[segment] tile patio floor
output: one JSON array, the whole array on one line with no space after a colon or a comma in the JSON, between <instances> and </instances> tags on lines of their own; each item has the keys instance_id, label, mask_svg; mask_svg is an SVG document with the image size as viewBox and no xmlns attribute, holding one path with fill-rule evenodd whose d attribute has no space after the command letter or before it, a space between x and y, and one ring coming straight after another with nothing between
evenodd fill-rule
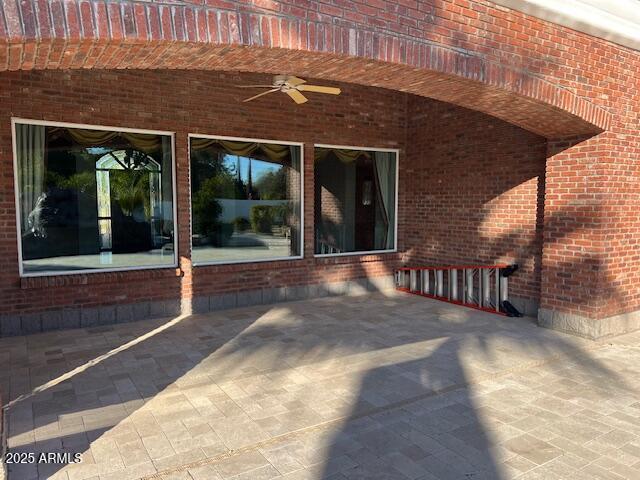
<instances>
[{"instance_id":1,"label":"tile patio floor","mask_svg":"<svg viewBox=\"0 0 640 480\"><path fill-rule=\"evenodd\" d=\"M338 297L240 309L191 317L169 323L167 319L0 339L0 387L13 398L28 394L8 409L9 449L14 452L83 452L82 464L10 465L9 480L28 480L34 478L120 480L138 478L175 479L368 479L640 479L640 334L627 335L600 344L536 327L530 319L504 318L409 295Z\"/></svg>"}]
</instances>

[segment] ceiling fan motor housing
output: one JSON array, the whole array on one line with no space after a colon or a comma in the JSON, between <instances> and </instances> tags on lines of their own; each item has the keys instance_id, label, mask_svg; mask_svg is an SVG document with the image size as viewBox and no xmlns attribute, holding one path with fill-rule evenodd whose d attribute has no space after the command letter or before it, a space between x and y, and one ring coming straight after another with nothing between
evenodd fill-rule
<instances>
[{"instance_id":1,"label":"ceiling fan motor housing","mask_svg":"<svg viewBox=\"0 0 640 480\"><path fill-rule=\"evenodd\" d=\"M288 75L276 75L275 74L273 82L275 88L275 86L281 87L285 85L286 84L289 77Z\"/></svg>"}]
</instances>

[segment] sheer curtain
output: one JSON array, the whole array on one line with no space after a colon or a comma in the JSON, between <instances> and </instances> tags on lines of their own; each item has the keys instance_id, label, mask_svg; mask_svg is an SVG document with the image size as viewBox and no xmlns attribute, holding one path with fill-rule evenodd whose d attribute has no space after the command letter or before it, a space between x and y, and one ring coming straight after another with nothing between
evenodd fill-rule
<instances>
[{"instance_id":1,"label":"sheer curtain","mask_svg":"<svg viewBox=\"0 0 640 480\"><path fill-rule=\"evenodd\" d=\"M38 199L42 195L44 187L44 178L45 126L16 124L16 142L18 173L18 180L20 192L20 205L21 225L23 234L31 230L29 222L29 216L35 209Z\"/></svg>"},{"instance_id":2,"label":"sheer curtain","mask_svg":"<svg viewBox=\"0 0 640 480\"><path fill-rule=\"evenodd\" d=\"M290 217L289 222L291 227L291 236L290 255L294 256L301 255L303 246L299 243L302 234L300 220L302 214L301 207L301 178L303 178L303 174L301 166L301 148L297 146L290 146L291 167L289 168L288 183L287 187L293 208L293 211L288 213Z\"/></svg>"},{"instance_id":3,"label":"sheer curtain","mask_svg":"<svg viewBox=\"0 0 640 480\"><path fill-rule=\"evenodd\" d=\"M380 226L376 225L374 242L377 249L390 249L394 248L395 212L395 156L392 152L374 152L375 168L379 190L381 209L380 209L384 224Z\"/></svg>"},{"instance_id":4,"label":"sheer curtain","mask_svg":"<svg viewBox=\"0 0 640 480\"><path fill-rule=\"evenodd\" d=\"M168 136L162 136L162 147L163 157L160 175L161 179L160 183L161 189L160 195L161 201L162 233L169 236L173 239L174 234L173 213L173 170L174 166L172 160L173 153L172 146L172 138Z\"/></svg>"}]
</instances>

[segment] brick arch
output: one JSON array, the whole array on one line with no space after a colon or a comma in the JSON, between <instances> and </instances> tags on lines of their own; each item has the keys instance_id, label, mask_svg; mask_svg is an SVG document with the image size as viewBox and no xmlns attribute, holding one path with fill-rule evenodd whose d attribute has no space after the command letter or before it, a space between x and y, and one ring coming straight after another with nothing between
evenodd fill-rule
<instances>
[{"instance_id":1,"label":"brick arch","mask_svg":"<svg viewBox=\"0 0 640 480\"><path fill-rule=\"evenodd\" d=\"M609 128L610 116L608 112L569 90L525 71L489 61L481 53L437 44L420 38L363 26L326 15L311 19L292 10L287 15L264 9L265 5L279 3L266 1L207 1L227 8L185 4L166 5L120 1L109 3L87 0L8 0L0 3L0 70L61 69L207 69L278 73L294 73L299 75L399 90L444 101L489 114L549 138L596 134Z\"/></svg>"}]
</instances>

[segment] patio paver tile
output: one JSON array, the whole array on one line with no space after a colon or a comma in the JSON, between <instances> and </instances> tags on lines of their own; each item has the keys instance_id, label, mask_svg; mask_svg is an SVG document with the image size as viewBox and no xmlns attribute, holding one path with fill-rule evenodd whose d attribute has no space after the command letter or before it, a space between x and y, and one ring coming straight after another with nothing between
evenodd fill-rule
<instances>
[{"instance_id":1,"label":"patio paver tile","mask_svg":"<svg viewBox=\"0 0 640 480\"><path fill-rule=\"evenodd\" d=\"M72 377L13 406L9 412L9 446L12 451L55 450L85 453L83 464L40 467L40 474L75 480L99 476L101 480L136 478L158 472L161 478L211 479L272 478L328 480L361 479L425 480L457 478L492 479L633 478L640 469L640 335L625 336L600 344L539 328L527 319L508 319L411 296L374 294L358 297L333 297L193 316L86 369ZM0 351L11 367L0 379L12 398L164 325L161 319L109 326L0 339ZM12 466L9 480L36 478L38 471L33 468Z\"/></svg>"}]
</instances>

